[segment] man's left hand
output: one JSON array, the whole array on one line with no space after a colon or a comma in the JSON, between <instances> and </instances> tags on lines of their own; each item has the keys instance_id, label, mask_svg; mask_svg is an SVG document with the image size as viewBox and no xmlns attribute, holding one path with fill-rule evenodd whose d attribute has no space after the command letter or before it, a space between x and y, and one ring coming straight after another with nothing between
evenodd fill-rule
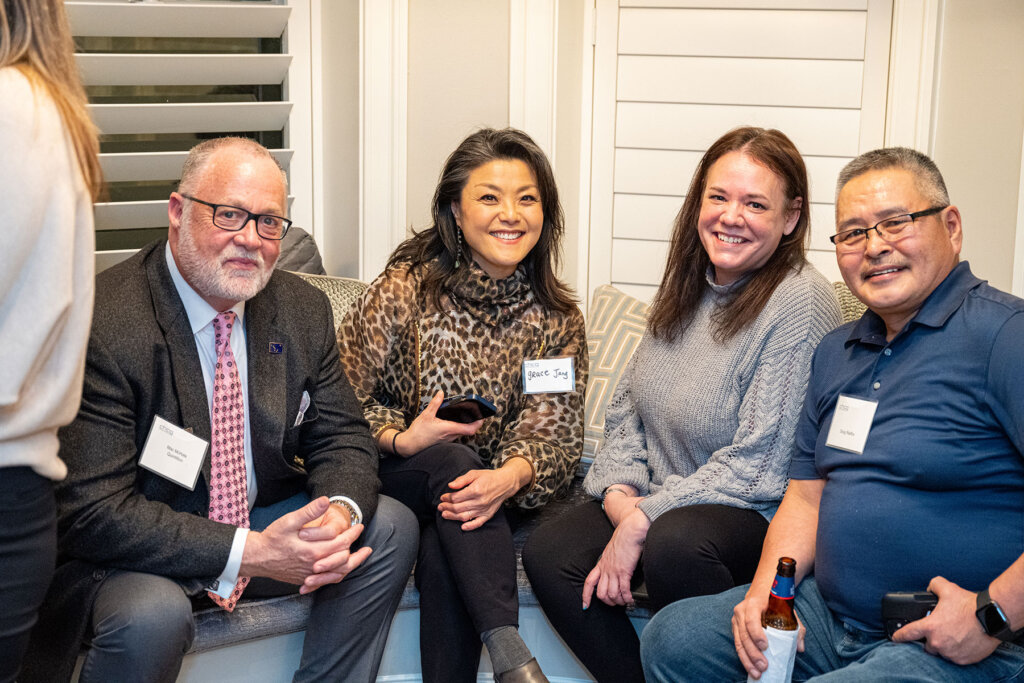
<instances>
[{"instance_id":1,"label":"man's left hand","mask_svg":"<svg viewBox=\"0 0 1024 683\"><path fill-rule=\"evenodd\" d=\"M995 650L1001 641L986 634L976 616L976 593L968 591L941 577L934 577L927 588L938 597L938 604L929 616L906 625L893 635L893 642L909 642L925 638L925 650L960 665L968 665L981 661Z\"/></svg>"},{"instance_id":2,"label":"man's left hand","mask_svg":"<svg viewBox=\"0 0 1024 683\"><path fill-rule=\"evenodd\" d=\"M371 552L371 548L364 548L356 553L350 553L350 546L346 549L318 560L314 566L315 573L306 578L300 590L303 595L325 585L339 582L350 572L362 563ZM332 503L323 515L305 525L299 533L301 539L311 541L330 540L352 528L350 514L344 507ZM364 527L360 526L355 532L354 542Z\"/></svg>"}]
</instances>

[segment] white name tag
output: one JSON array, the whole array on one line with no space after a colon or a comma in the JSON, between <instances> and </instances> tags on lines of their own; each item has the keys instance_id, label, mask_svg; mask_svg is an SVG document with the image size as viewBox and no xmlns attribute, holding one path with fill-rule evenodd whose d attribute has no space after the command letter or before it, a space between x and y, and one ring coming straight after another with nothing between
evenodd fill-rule
<instances>
[{"instance_id":1,"label":"white name tag","mask_svg":"<svg viewBox=\"0 0 1024 683\"><path fill-rule=\"evenodd\" d=\"M873 422L873 417L878 405L877 401L861 399L841 394L837 402L826 442L827 446L859 454L863 453L864 446Z\"/></svg>"},{"instance_id":2,"label":"white name tag","mask_svg":"<svg viewBox=\"0 0 1024 683\"><path fill-rule=\"evenodd\" d=\"M139 460L139 465L190 490L194 490L209 444L206 440L192 434L156 415Z\"/></svg>"},{"instance_id":3,"label":"white name tag","mask_svg":"<svg viewBox=\"0 0 1024 683\"><path fill-rule=\"evenodd\" d=\"M574 357L563 357L561 358L554 358L530 360L524 360L522 374L523 378L524 392L528 394L543 393L562 393L575 391Z\"/></svg>"}]
</instances>

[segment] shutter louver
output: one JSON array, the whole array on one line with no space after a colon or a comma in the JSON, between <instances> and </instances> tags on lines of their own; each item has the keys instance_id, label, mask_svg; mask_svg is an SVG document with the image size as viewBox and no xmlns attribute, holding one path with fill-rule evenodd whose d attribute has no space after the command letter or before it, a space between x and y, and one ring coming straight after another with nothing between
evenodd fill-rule
<instances>
[{"instance_id":1,"label":"shutter louver","mask_svg":"<svg viewBox=\"0 0 1024 683\"><path fill-rule=\"evenodd\" d=\"M287 147L287 128L293 104L286 100L288 71L293 57L283 53L284 38L292 8L277 0L130 2L126 0L90 1L66 0L77 55L92 114L101 132L101 161L110 190L108 201L96 205L97 251L134 249L167 232L166 202L168 193L175 188L187 150L203 139L232 134L250 137L269 147L287 171L293 154Z\"/></svg>"}]
</instances>

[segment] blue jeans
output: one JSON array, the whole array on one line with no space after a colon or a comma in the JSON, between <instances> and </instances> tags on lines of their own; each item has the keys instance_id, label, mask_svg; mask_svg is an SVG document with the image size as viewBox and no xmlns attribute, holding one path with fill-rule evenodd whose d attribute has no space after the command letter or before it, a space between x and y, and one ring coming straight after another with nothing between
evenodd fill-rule
<instances>
[{"instance_id":1,"label":"blue jeans","mask_svg":"<svg viewBox=\"0 0 1024 683\"><path fill-rule=\"evenodd\" d=\"M892 643L882 635L851 628L834 617L827 607L812 577L807 577L797 588L794 607L806 629L804 653L797 653L793 681L840 682L924 682L947 681L954 683L1024 681L1024 647L1004 642L988 657L975 665L961 666L927 653L919 643ZM641 653L646 677L649 682L713 681L746 681L747 675L737 656L731 629L732 608L743 599L749 586L742 586L718 595L694 598L676 602L655 615L642 634Z\"/></svg>"}]
</instances>

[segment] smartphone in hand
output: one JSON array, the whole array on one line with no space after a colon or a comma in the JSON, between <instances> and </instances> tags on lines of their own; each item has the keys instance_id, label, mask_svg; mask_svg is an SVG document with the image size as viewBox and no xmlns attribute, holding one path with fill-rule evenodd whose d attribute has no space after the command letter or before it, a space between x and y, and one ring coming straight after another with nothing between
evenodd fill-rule
<instances>
[{"instance_id":1,"label":"smartphone in hand","mask_svg":"<svg viewBox=\"0 0 1024 683\"><path fill-rule=\"evenodd\" d=\"M929 615L937 604L938 600L936 594L926 591L917 592L892 592L884 594L881 605L883 621L886 629L887 635L890 640L895 632L909 623L923 618Z\"/></svg>"},{"instance_id":2,"label":"smartphone in hand","mask_svg":"<svg viewBox=\"0 0 1024 683\"><path fill-rule=\"evenodd\" d=\"M456 395L446 398L437 411L436 416L440 419L462 423L470 423L496 414L496 406L491 402L481 396L472 393L461 395Z\"/></svg>"}]
</instances>

